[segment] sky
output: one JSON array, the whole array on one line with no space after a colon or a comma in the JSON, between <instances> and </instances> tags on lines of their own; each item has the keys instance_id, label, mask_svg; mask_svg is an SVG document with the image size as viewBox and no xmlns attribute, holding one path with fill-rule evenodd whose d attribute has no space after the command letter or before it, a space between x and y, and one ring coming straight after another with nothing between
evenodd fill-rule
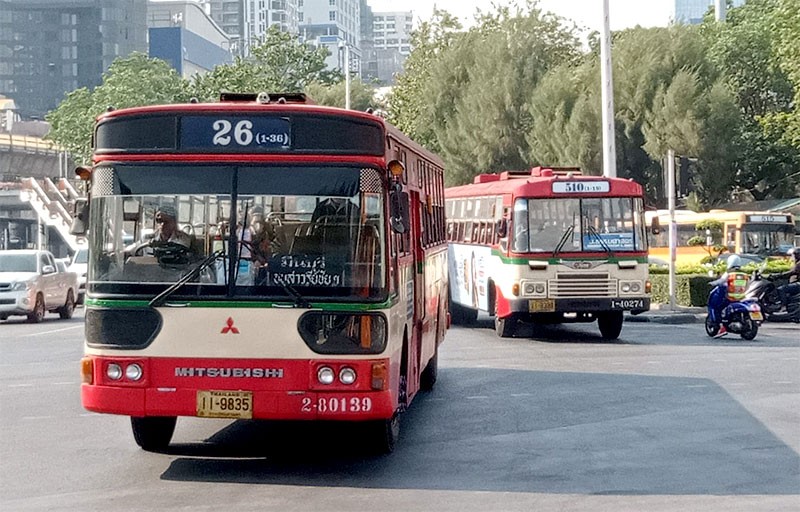
<instances>
[{"instance_id":1,"label":"sky","mask_svg":"<svg viewBox=\"0 0 800 512\"><path fill-rule=\"evenodd\" d=\"M465 26L469 26L476 8L489 12L494 11L493 5L513 5L511 0L367 0L373 11L414 11L415 27L419 19L426 20L430 18L434 5L459 17ZM639 25L645 27L666 26L673 15L674 0L609 0L609 13L611 30L618 30ZM600 31L602 26L602 0L539 0L539 6L545 11L550 11L564 18L570 19L580 26L592 30Z\"/></svg>"}]
</instances>

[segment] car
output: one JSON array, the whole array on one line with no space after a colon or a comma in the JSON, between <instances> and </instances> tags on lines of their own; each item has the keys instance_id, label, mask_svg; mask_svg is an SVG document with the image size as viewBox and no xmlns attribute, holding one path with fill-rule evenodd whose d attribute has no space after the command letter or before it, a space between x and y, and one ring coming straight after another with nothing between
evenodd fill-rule
<instances>
[{"instance_id":1,"label":"car","mask_svg":"<svg viewBox=\"0 0 800 512\"><path fill-rule=\"evenodd\" d=\"M88 265L88 248L80 248L74 254L68 266L68 270L77 274L78 280L78 287L77 304L83 304L87 277Z\"/></svg>"},{"instance_id":2,"label":"car","mask_svg":"<svg viewBox=\"0 0 800 512\"><path fill-rule=\"evenodd\" d=\"M653 267L660 268L668 268L670 264L666 261L662 259L650 256L648 256L648 265Z\"/></svg>"},{"instance_id":3,"label":"car","mask_svg":"<svg viewBox=\"0 0 800 512\"><path fill-rule=\"evenodd\" d=\"M52 252L41 250L1 250L0 255L0 320L4 320L13 315L26 315L30 323L42 322L47 311L58 313L62 319L69 319L73 316L77 286L77 276L71 272L60 272Z\"/></svg>"},{"instance_id":4,"label":"car","mask_svg":"<svg viewBox=\"0 0 800 512\"><path fill-rule=\"evenodd\" d=\"M717 256L711 263L712 266L715 266L719 264L725 264L730 256L735 255L739 257L742 265L743 266L750 264L754 264L759 265L766 261L764 257L754 254L741 253L741 254L724 253Z\"/></svg>"}]
</instances>

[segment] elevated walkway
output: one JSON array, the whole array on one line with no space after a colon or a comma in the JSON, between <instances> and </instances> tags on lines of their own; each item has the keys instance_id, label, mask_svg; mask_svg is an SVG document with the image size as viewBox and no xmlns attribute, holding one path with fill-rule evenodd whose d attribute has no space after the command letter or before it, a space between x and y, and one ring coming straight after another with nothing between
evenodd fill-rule
<instances>
[{"instance_id":1,"label":"elevated walkway","mask_svg":"<svg viewBox=\"0 0 800 512\"><path fill-rule=\"evenodd\" d=\"M38 180L33 178L25 178L21 180L20 200L28 204L35 211L42 223L55 229L73 252L88 245L85 236L77 236L70 234L70 229L73 219L72 211L76 200L82 197L70 183L64 178L59 179L57 184L48 178Z\"/></svg>"}]
</instances>

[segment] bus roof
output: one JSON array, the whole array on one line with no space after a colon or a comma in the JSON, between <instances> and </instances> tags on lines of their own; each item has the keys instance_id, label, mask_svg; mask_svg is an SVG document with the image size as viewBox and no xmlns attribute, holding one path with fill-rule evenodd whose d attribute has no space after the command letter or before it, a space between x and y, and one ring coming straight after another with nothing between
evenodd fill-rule
<instances>
[{"instance_id":1,"label":"bus roof","mask_svg":"<svg viewBox=\"0 0 800 512\"><path fill-rule=\"evenodd\" d=\"M472 197L510 194L520 197L576 197L642 196L643 192L641 185L633 180L627 179L583 175L578 167L535 167L526 171L506 171L499 174L482 174L475 177L472 184L450 187L445 190L445 198Z\"/></svg>"},{"instance_id":2,"label":"bus roof","mask_svg":"<svg viewBox=\"0 0 800 512\"><path fill-rule=\"evenodd\" d=\"M696 212L689 210L675 210L675 218L677 223L695 223L706 220L715 220L725 222L732 222L736 221L758 223L783 223L792 222L793 215L788 212L756 211L754 210L746 211L733 211L718 209L713 209L707 212ZM658 217L660 221L667 222L669 218L669 210L664 209L645 211L646 221L650 222L654 217Z\"/></svg>"},{"instance_id":3,"label":"bus roof","mask_svg":"<svg viewBox=\"0 0 800 512\"><path fill-rule=\"evenodd\" d=\"M353 123L373 125L381 130L384 135L395 139L429 161L440 167L444 166L442 159L408 137L380 116L370 110L364 112L336 107L317 105L302 93L256 94L245 93L241 94L223 93L219 102L203 103L198 102L141 106L109 111L98 116L95 130L107 122L129 118L160 116L188 117L201 115L240 116L251 115L255 117L260 114L276 117L286 114L287 119L294 114L314 117L337 118L342 121L350 119ZM386 140L375 140L375 146L386 146ZM339 139L348 135L344 133L338 133ZM381 154L385 154L387 148L381 147ZM149 147L159 147L151 143ZM169 143L164 149L169 151Z\"/></svg>"}]
</instances>

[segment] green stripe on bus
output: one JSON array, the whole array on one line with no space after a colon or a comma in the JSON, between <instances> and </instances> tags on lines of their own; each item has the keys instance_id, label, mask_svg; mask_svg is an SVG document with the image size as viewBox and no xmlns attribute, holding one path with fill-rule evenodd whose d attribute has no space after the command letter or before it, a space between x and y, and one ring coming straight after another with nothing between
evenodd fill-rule
<instances>
[{"instance_id":1,"label":"green stripe on bus","mask_svg":"<svg viewBox=\"0 0 800 512\"><path fill-rule=\"evenodd\" d=\"M220 301L176 301L171 303L179 307L216 308L225 308L248 309L258 308L265 309L287 309L287 302L270 302ZM311 303L311 308L296 308L300 309L316 309L336 311L349 311L358 310L363 311L387 309L391 307L400 300L397 296L381 303L372 304L354 303ZM109 308L149 308L149 301L117 299L92 299L88 298L84 301L86 306L91 306ZM159 306L163 308L171 306Z\"/></svg>"}]
</instances>

